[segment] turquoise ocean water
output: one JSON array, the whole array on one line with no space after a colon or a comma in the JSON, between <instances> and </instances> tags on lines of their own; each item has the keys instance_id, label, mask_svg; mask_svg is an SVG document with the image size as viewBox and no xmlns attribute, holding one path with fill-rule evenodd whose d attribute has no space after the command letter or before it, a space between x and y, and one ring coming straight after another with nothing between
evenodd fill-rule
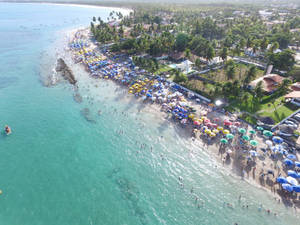
<instances>
[{"instance_id":1,"label":"turquoise ocean water","mask_svg":"<svg viewBox=\"0 0 300 225\"><path fill-rule=\"evenodd\" d=\"M0 225L87 225L110 224L114 225L157 224L173 224L177 225L200 224L259 224L299 224L299 219L292 209L287 210L284 206L278 204L265 192L229 175L206 150L189 143L192 140L180 137L178 129L144 109L134 98L130 99L124 97L123 91L112 82L88 79L80 70L77 71L79 92L83 98L83 103L77 103L73 98L74 91L68 83L62 83L53 87L44 87L40 82L41 66L41 55L52 49L60 37L59 33L70 28L89 25L92 16L107 17L111 9L39 4L16 4L0 3L0 128L9 123L14 133L10 136L0 135L0 189L4 192L0 196ZM258 207L262 203L263 207L279 214L277 217L258 211ZM233 209L224 206L224 201L234 205ZM242 202L238 203L239 194L243 195ZM247 211L240 206L249 204ZM179 177L183 179L180 186ZM54 67L49 65L48 71ZM195 202L196 195L199 201ZM98 115L99 108L102 113Z\"/></svg>"}]
</instances>

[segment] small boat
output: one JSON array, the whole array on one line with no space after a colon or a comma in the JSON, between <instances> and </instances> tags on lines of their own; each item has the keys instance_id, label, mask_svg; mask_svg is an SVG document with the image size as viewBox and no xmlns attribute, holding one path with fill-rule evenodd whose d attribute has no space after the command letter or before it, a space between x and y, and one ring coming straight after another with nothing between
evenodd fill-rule
<instances>
[{"instance_id":1,"label":"small boat","mask_svg":"<svg viewBox=\"0 0 300 225\"><path fill-rule=\"evenodd\" d=\"M6 135L12 134L10 133L12 132L10 127L7 125L6 125L4 130L5 130Z\"/></svg>"}]
</instances>

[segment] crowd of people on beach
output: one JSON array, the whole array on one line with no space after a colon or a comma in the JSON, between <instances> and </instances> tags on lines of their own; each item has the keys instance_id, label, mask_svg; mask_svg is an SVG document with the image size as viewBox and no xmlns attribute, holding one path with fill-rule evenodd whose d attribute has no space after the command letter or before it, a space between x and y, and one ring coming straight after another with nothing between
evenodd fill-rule
<instances>
[{"instance_id":1,"label":"crowd of people on beach","mask_svg":"<svg viewBox=\"0 0 300 225\"><path fill-rule=\"evenodd\" d=\"M193 92L186 89L175 83L136 67L128 55L111 53L107 48L98 46L86 32L78 30L69 46L73 54L74 62L83 64L92 77L100 79L110 79L127 88L128 93L135 96L145 103L152 103L160 106L161 110L166 112L171 119L191 133L194 139L200 138L208 145L218 144L223 164L231 160L243 161L245 163L241 167L241 175L244 176L252 170L254 178L258 172L260 181L265 181L264 178L270 179L269 175L273 175L274 181L287 196L296 195L300 190L298 183L300 176L299 170L300 164L297 160L297 154L286 145L281 138L274 133L261 127L250 128L247 124L231 115L217 112L217 108L213 104L209 104L203 100L198 98ZM275 180L275 173L272 168L264 168L264 159L268 158L272 160L271 166L276 167L278 177ZM256 171L258 158L262 158L263 169L259 172ZM118 135L122 135L123 131L118 131ZM286 178L281 174L286 174Z\"/></svg>"}]
</instances>

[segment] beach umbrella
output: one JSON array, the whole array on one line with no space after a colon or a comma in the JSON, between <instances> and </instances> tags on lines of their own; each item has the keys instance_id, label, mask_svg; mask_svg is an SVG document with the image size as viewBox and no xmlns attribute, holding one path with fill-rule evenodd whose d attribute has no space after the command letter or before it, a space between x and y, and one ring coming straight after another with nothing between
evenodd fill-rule
<instances>
[{"instance_id":1,"label":"beach umbrella","mask_svg":"<svg viewBox=\"0 0 300 225\"><path fill-rule=\"evenodd\" d=\"M231 139L235 138L234 137L234 135L230 133L226 135L226 138Z\"/></svg>"},{"instance_id":2,"label":"beach umbrella","mask_svg":"<svg viewBox=\"0 0 300 225\"><path fill-rule=\"evenodd\" d=\"M247 135L243 135L242 138L244 140L249 141L250 139L251 138Z\"/></svg>"},{"instance_id":3,"label":"beach umbrella","mask_svg":"<svg viewBox=\"0 0 300 225\"><path fill-rule=\"evenodd\" d=\"M232 150L228 149L226 152L226 153L231 154L232 152Z\"/></svg>"},{"instance_id":4,"label":"beach umbrella","mask_svg":"<svg viewBox=\"0 0 300 225\"><path fill-rule=\"evenodd\" d=\"M227 134L226 135L230 133L230 131L226 129L224 131L223 129L223 134Z\"/></svg>"},{"instance_id":5,"label":"beach umbrella","mask_svg":"<svg viewBox=\"0 0 300 225\"><path fill-rule=\"evenodd\" d=\"M265 130L264 129L263 134L264 136L269 137L273 136L273 133L271 131Z\"/></svg>"},{"instance_id":6,"label":"beach umbrella","mask_svg":"<svg viewBox=\"0 0 300 225\"><path fill-rule=\"evenodd\" d=\"M212 131L212 132L216 134L219 133L219 130L215 129Z\"/></svg>"},{"instance_id":7,"label":"beach umbrella","mask_svg":"<svg viewBox=\"0 0 300 225\"><path fill-rule=\"evenodd\" d=\"M247 131L243 128L240 128L239 131L240 133L245 134L246 132Z\"/></svg>"},{"instance_id":8,"label":"beach umbrella","mask_svg":"<svg viewBox=\"0 0 300 225\"><path fill-rule=\"evenodd\" d=\"M284 162L284 164L290 166L294 164L293 161L292 161L289 159L285 159Z\"/></svg>"},{"instance_id":9,"label":"beach umbrella","mask_svg":"<svg viewBox=\"0 0 300 225\"><path fill-rule=\"evenodd\" d=\"M235 127L236 126L240 126L240 122L234 122Z\"/></svg>"},{"instance_id":10,"label":"beach umbrella","mask_svg":"<svg viewBox=\"0 0 300 225\"><path fill-rule=\"evenodd\" d=\"M298 178L298 174L294 171L292 170L288 170L288 176L295 178Z\"/></svg>"},{"instance_id":11,"label":"beach umbrella","mask_svg":"<svg viewBox=\"0 0 300 225\"><path fill-rule=\"evenodd\" d=\"M229 126L233 124L229 121L224 121L224 125L227 126Z\"/></svg>"},{"instance_id":12,"label":"beach umbrella","mask_svg":"<svg viewBox=\"0 0 300 225\"><path fill-rule=\"evenodd\" d=\"M257 130L261 131L265 129L264 128L260 126L257 126Z\"/></svg>"},{"instance_id":13,"label":"beach umbrella","mask_svg":"<svg viewBox=\"0 0 300 225\"><path fill-rule=\"evenodd\" d=\"M265 142L270 148L273 144L272 141L268 140Z\"/></svg>"},{"instance_id":14,"label":"beach umbrella","mask_svg":"<svg viewBox=\"0 0 300 225\"><path fill-rule=\"evenodd\" d=\"M217 128L219 126L217 124L213 123L212 126L213 128Z\"/></svg>"},{"instance_id":15,"label":"beach umbrella","mask_svg":"<svg viewBox=\"0 0 300 225\"><path fill-rule=\"evenodd\" d=\"M282 183L287 183L287 182L286 178L282 177L277 177L276 181L279 183L284 184Z\"/></svg>"},{"instance_id":16,"label":"beach umbrella","mask_svg":"<svg viewBox=\"0 0 300 225\"><path fill-rule=\"evenodd\" d=\"M250 145L255 146L257 146L258 142L254 140L251 140L250 143Z\"/></svg>"},{"instance_id":17,"label":"beach umbrella","mask_svg":"<svg viewBox=\"0 0 300 225\"><path fill-rule=\"evenodd\" d=\"M295 186L298 185L298 181L294 178L290 176L289 176L285 179L287 179L287 182Z\"/></svg>"},{"instance_id":18,"label":"beach umbrella","mask_svg":"<svg viewBox=\"0 0 300 225\"><path fill-rule=\"evenodd\" d=\"M254 130L250 130L249 133L252 134L256 134L256 131Z\"/></svg>"},{"instance_id":19,"label":"beach umbrella","mask_svg":"<svg viewBox=\"0 0 300 225\"><path fill-rule=\"evenodd\" d=\"M293 191L297 192L298 194L300 191L300 185L296 185L298 186L293 186Z\"/></svg>"},{"instance_id":20,"label":"beach umbrella","mask_svg":"<svg viewBox=\"0 0 300 225\"><path fill-rule=\"evenodd\" d=\"M200 125L200 122L199 121L194 121L194 125L198 125L196 126Z\"/></svg>"},{"instance_id":21,"label":"beach umbrella","mask_svg":"<svg viewBox=\"0 0 300 225\"><path fill-rule=\"evenodd\" d=\"M283 140L282 138L278 136L274 136L272 139L272 141L278 144L280 144L284 141Z\"/></svg>"},{"instance_id":22,"label":"beach umbrella","mask_svg":"<svg viewBox=\"0 0 300 225\"><path fill-rule=\"evenodd\" d=\"M256 151L252 150L248 152L250 153L249 154L254 157L258 156L258 153Z\"/></svg>"},{"instance_id":23,"label":"beach umbrella","mask_svg":"<svg viewBox=\"0 0 300 225\"><path fill-rule=\"evenodd\" d=\"M221 138L220 142L223 144L227 144L229 142L227 140L223 138L222 140Z\"/></svg>"},{"instance_id":24,"label":"beach umbrella","mask_svg":"<svg viewBox=\"0 0 300 225\"><path fill-rule=\"evenodd\" d=\"M296 167L300 167L300 162L298 161L296 161L295 164Z\"/></svg>"},{"instance_id":25,"label":"beach umbrella","mask_svg":"<svg viewBox=\"0 0 300 225\"><path fill-rule=\"evenodd\" d=\"M225 128L218 126L220 127L217 127L218 130L221 131Z\"/></svg>"},{"instance_id":26,"label":"beach umbrella","mask_svg":"<svg viewBox=\"0 0 300 225\"><path fill-rule=\"evenodd\" d=\"M288 154L287 157L288 159L295 160L296 158L296 156L292 154Z\"/></svg>"},{"instance_id":27,"label":"beach umbrella","mask_svg":"<svg viewBox=\"0 0 300 225\"><path fill-rule=\"evenodd\" d=\"M293 187L289 184L283 183L282 186L283 189L287 191L292 192L293 191Z\"/></svg>"}]
</instances>

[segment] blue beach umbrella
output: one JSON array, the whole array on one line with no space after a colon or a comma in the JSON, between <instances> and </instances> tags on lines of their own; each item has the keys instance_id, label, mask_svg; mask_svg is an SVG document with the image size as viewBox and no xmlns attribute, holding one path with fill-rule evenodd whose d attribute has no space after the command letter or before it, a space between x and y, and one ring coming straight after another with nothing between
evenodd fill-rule
<instances>
[{"instance_id":1,"label":"blue beach umbrella","mask_svg":"<svg viewBox=\"0 0 300 225\"><path fill-rule=\"evenodd\" d=\"M298 194L300 191L300 185L296 185L298 186L293 186L293 191L297 192Z\"/></svg>"},{"instance_id":2,"label":"blue beach umbrella","mask_svg":"<svg viewBox=\"0 0 300 225\"><path fill-rule=\"evenodd\" d=\"M250 152L249 150L250 155L254 157L258 156L258 153L255 151L251 150Z\"/></svg>"},{"instance_id":3,"label":"blue beach umbrella","mask_svg":"<svg viewBox=\"0 0 300 225\"><path fill-rule=\"evenodd\" d=\"M294 164L293 161L289 160L290 159L285 159L284 162L284 164L290 166Z\"/></svg>"},{"instance_id":4,"label":"blue beach umbrella","mask_svg":"<svg viewBox=\"0 0 300 225\"><path fill-rule=\"evenodd\" d=\"M278 136L275 136L272 138L273 142L274 142L278 144L280 144L284 141L283 140L282 138Z\"/></svg>"},{"instance_id":5,"label":"blue beach umbrella","mask_svg":"<svg viewBox=\"0 0 300 225\"><path fill-rule=\"evenodd\" d=\"M295 164L296 167L300 167L300 162L298 161L296 161Z\"/></svg>"},{"instance_id":6,"label":"blue beach umbrella","mask_svg":"<svg viewBox=\"0 0 300 225\"><path fill-rule=\"evenodd\" d=\"M284 184L282 183L287 183L287 182L286 178L282 177L277 177L276 181L279 183Z\"/></svg>"},{"instance_id":7,"label":"blue beach umbrella","mask_svg":"<svg viewBox=\"0 0 300 225\"><path fill-rule=\"evenodd\" d=\"M289 184L284 183L283 185L282 183L282 188L287 191L292 192L293 191L293 187Z\"/></svg>"},{"instance_id":8,"label":"blue beach umbrella","mask_svg":"<svg viewBox=\"0 0 300 225\"><path fill-rule=\"evenodd\" d=\"M296 156L292 154L288 154L287 157L288 159L295 160L296 158Z\"/></svg>"},{"instance_id":9,"label":"blue beach umbrella","mask_svg":"<svg viewBox=\"0 0 300 225\"><path fill-rule=\"evenodd\" d=\"M290 176L294 178L298 178L298 174L294 171L292 170L288 170L288 176Z\"/></svg>"}]
</instances>

